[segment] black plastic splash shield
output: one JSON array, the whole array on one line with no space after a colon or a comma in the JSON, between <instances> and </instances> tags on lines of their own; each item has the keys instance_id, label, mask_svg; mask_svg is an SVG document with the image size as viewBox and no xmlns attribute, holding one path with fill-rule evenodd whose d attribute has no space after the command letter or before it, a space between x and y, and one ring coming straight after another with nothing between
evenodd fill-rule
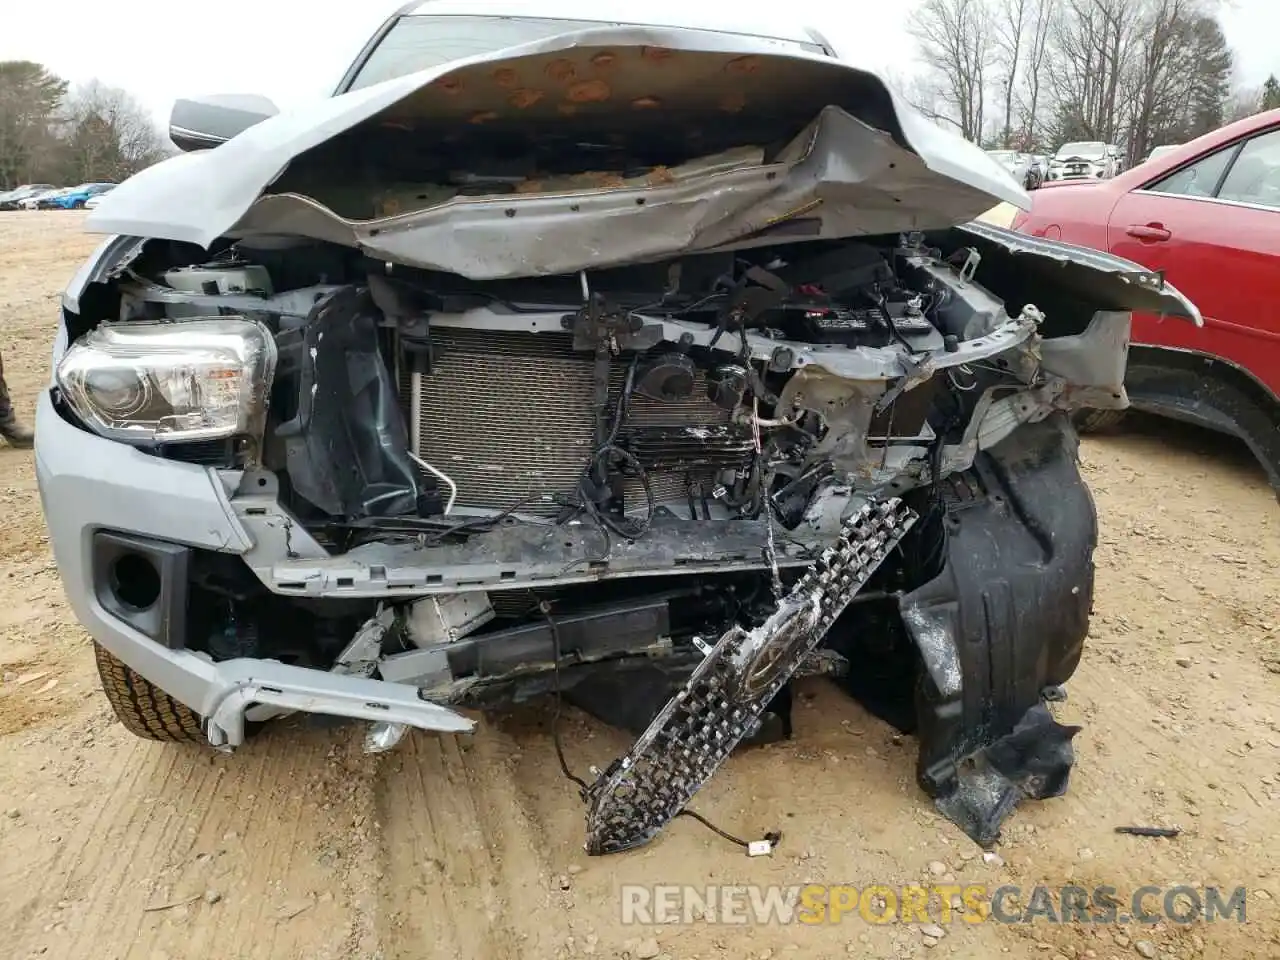
<instances>
[{"instance_id":1,"label":"black plastic splash shield","mask_svg":"<svg viewBox=\"0 0 1280 960\"><path fill-rule=\"evenodd\" d=\"M919 740L918 781L942 811L980 845L996 841L1002 821L1022 799L1043 799L1064 794L1074 759L1071 741L1080 728L1057 724L1042 702L1074 673L1081 656L1092 605L1097 520L1093 501L1076 465L1078 439L1064 415L1024 427L993 448L979 455L972 469L946 481L947 560L940 575L901 599L902 619L925 665L915 692Z\"/></svg>"},{"instance_id":2,"label":"black plastic splash shield","mask_svg":"<svg viewBox=\"0 0 1280 960\"><path fill-rule=\"evenodd\" d=\"M330 516L351 519L413 515L418 512L418 471L409 456L407 430L397 402L394 382L381 356L378 341L378 312L365 288L344 287L317 302L303 327L283 333L280 338L281 357L272 404L291 412L274 433L282 442L289 481L297 495Z\"/></svg>"},{"instance_id":3,"label":"black plastic splash shield","mask_svg":"<svg viewBox=\"0 0 1280 960\"><path fill-rule=\"evenodd\" d=\"M777 611L762 625L750 631L736 627L725 633L695 670L683 688L665 705L628 753L614 762L588 790L587 852L592 855L619 852L648 842L682 810L698 789L711 778L738 743L752 734L762 713L914 522L917 515L895 498L866 505L846 522L836 544L824 552L779 604Z\"/></svg>"}]
</instances>

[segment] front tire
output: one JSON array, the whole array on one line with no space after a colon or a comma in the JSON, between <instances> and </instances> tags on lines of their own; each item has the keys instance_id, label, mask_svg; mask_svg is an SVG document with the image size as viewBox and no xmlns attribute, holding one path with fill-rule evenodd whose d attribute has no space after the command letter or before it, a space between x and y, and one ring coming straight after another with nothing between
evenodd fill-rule
<instances>
[{"instance_id":1,"label":"front tire","mask_svg":"<svg viewBox=\"0 0 1280 960\"><path fill-rule=\"evenodd\" d=\"M95 642L95 655L102 688L116 716L128 731L140 738L165 742L205 742L198 715L143 678L100 645Z\"/></svg>"}]
</instances>

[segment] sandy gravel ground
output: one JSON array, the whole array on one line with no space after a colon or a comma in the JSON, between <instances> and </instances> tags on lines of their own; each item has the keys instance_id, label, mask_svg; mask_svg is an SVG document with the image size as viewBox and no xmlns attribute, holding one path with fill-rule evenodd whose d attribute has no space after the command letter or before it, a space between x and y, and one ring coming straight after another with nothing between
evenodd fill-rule
<instances>
[{"instance_id":1,"label":"sandy gravel ground","mask_svg":"<svg viewBox=\"0 0 1280 960\"><path fill-rule=\"evenodd\" d=\"M803 687L794 743L738 755L698 799L696 807L733 831L784 828L784 844L772 859L752 859L686 819L644 850L603 860L584 856L582 808L556 768L544 711L489 718L474 739L417 735L380 759L361 755L358 728L290 720L232 756L136 741L115 723L98 688L88 641L69 611L46 543L30 453L0 449L0 631L0 955L68 960L235 958L649 958L879 957L1256 958L1280 956L1280 522L1280 511L1259 470L1234 443L1183 428L1140 423L1130 434L1085 442L1085 467L1103 518L1093 639L1059 716L1084 725L1069 796L1018 811L993 864L934 812L912 783L914 748L822 681ZM679 925L642 929L621 924L618 890L622 883L914 883L941 875L968 882L1132 887L1186 883L1249 887L1248 923L1180 926L954 924L932 947L916 926L851 921L818 927ZM47 375L58 292L96 240L81 233L79 214L0 214L0 350L23 416ZM567 750L576 768L606 761L626 746L626 738L575 715L567 725ZM1126 823L1178 825L1185 832L1173 841L1117 836L1112 827Z\"/></svg>"}]
</instances>

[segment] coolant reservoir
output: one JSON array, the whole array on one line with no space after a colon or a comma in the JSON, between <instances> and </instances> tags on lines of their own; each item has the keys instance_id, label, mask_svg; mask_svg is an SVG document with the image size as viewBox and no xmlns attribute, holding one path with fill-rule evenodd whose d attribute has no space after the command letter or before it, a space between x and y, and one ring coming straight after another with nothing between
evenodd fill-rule
<instances>
[{"instance_id":1,"label":"coolant reservoir","mask_svg":"<svg viewBox=\"0 0 1280 960\"><path fill-rule=\"evenodd\" d=\"M273 293L271 279L265 267L254 264L226 264L213 263L175 268L164 273L164 280L172 288L188 293L209 295L230 294L256 294L269 298Z\"/></svg>"}]
</instances>

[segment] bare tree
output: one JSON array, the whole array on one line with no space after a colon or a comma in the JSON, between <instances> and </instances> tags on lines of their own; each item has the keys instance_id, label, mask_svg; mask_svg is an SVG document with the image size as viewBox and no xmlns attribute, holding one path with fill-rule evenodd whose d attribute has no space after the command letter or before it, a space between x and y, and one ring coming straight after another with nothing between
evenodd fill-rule
<instances>
[{"instance_id":1,"label":"bare tree","mask_svg":"<svg viewBox=\"0 0 1280 960\"><path fill-rule=\"evenodd\" d=\"M1212 7L1210 0L1149 0L1139 11L1141 43L1137 45L1125 78L1127 103L1126 131L1130 158L1137 161L1158 144L1184 142L1223 124L1230 96L1230 80L1233 58L1217 21L1205 12Z\"/></svg>"},{"instance_id":2,"label":"bare tree","mask_svg":"<svg viewBox=\"0 0 1280 960\"><path fill-rule=\"evenodd\" d=\"M1249 117L1259 112L1262 108L1264 96L1264 87L1246 87L1233 91L1224 107L1224 122L1232 122Z\"/></svg>"},{"instance_id":3,"label":"bare tree","mask_svg":"<svg viewBox=\"0 0 1280 960\"><path fill-rule=\"evenodd\" d=\"M955 132L962 133L960 122L950 108L950 98L944 92L938 77L932 74L928 76L915 76L899 88L904 98L917 110L926 117L936 123L950 128L954 128Z\"/></svg>"},{"instance_id":4,"label":"bare tree","mask_svg":"<svg viewBox=\"0 0 1280 960\"><path fill-rule=\"evenodd\" d=\"M1120 106L1125 67L1139 36L1134 0L1067 0L1056 8L1050 38L1051 50L1046 69L1057 102L1056 125L1059 138L1114 142L1121 125Z\"/></svg>"},{"instance_id":5,"label":"bare tree","mask_svg":"<svg viewBox=\"0 0 1280 960\"><path fill-rule=\"evenodd\" d=\"M76 89L66 98L60 123L66 179L75 182L122 180L165 156L164 141L150 114L126 91L105 85L95 80Z\"/></svg>"},{"instance_id":6,"label":"bare tree","mask_svg":"<svg viewBox=\"0 0 1280 960\"><path fill-rule=\"evenodd\" d=\"M1042 104L1041 96L1043 72L1047 62L1050 27L1053 21L1052 0L1032 0L1033 6L1030 16L1023 86L1024 95L1021 124L1027 149L1034 148L1037 142L1037 125Z\"/></svg>"},{"instance_id":7,"label":"bare tree","mask_svg":"<svg viewBox=\"0 0 1280 960\"><path fill-rule=\"evenodd\" d=\"M992 61L990 14L984 0L925 0L910 18L908 29L920 45L922 55L930 70L933 91L937 102L936 116L944 116L956 125L963 136L973 141L980 140L984 127L984 114L988 67Z\"/></svg>"},{"instance_id":8,"label":"bare tree","mask_svg":"<svg viewBox=\"0 0 1280 960\"><path fill-rule=\"evenodd\" d=\"M1176 117L1190 91L1195 62L1187 63L1188 26L1194 0L1148 0L1146 9L1141 11L1143 42L1137 50L1131 68L1130 115L1128 119L1131 157L1142 157L1156 144L1149 141L1158 136L1152 128L1174 126Z\"/></svg>"},{"instance_id":9,"label":"bare tree","mask_svg":"<svg viewBox=\"0 0 1280 960\"><path fill-rule=\"evenodd\" d=\"M1221 125L1227 112L1232 56L1213 13L1220 0L1065 0L1054 13L1046 73L1050 85L1053 132L1062 140L1099 140L1126 145L1132 162L1141 159L1155 144L1180 142Z\"/></svg>"},{"instance_id":10,"label":"bare tree","mask_svg":"<svg viewBox=\"0 0 1280 960\"><path fill-rule=\"evenodd\" d=\"M1003 100L1003 124L1000 134L1000 145L1007 149L1013 146L1013 112L1020 70L1024 53L1026 27L1037 0L999 0L992 16L993 29L992 33L1003 75L1001 81Z\"/></svg>"}]
</instances>

